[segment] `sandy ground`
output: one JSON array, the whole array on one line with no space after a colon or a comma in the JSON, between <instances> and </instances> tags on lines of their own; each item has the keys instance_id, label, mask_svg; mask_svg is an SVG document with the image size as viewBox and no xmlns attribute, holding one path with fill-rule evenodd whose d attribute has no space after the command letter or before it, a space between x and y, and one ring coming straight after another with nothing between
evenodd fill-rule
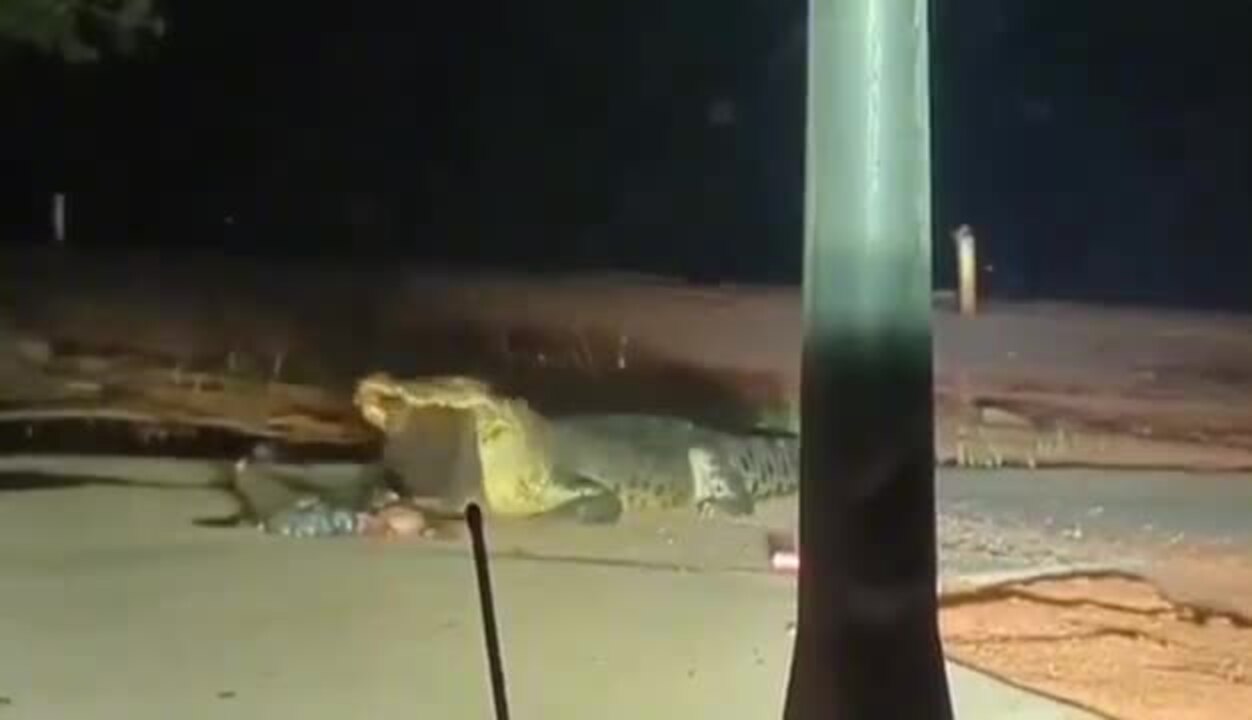
<instances>
[{"instance_id":1,"label":"sandy ground","mask_svg":"<svg viewBox=\"0 0 1252 720\"><path fill-rule=\"evenodd\" d=\"M482 718L490 713L471 565L463 548L359 541L290 541L194 528L189 519L221 509L219 497L193 492L100 488L28 492L8 496L0 506L0 709L5 718L271 718L415 717ZM501 558L493 566L515 718L779 717L789 658L794 600L790 579L766 574ZM950 672L960 718L1054 720L1090 717L953 665ZM620 558L638 527L599 532L605 547ZM642 538L658 560L684 558L686 545ZM733 543L715 542L724 554L722 565L738 563ZM570 541L560 528L545 542ZM493 529L496 546L509 542ZM513 538L539 538L537 530Z\"/></svg>"},{"instance_id":2,"label":"sandy ground","mask_svg":"<svg viewBox=\"0 0 1252 720\"><path fill-rule=\"evenodd\" d=\"M1114 717L1141 720L1218 720L1245 716L1252 703L1252 625L1245 616L1193 611L1169 597L1159 584L1118 577L1033 583L1002 588L993 599L952 607L941 612L941 628L950 657L1007 677L1034 690L1064 697ZM1252 574L1245 565L1241 577L1232 577L1228 565L1217 558L1193 558L1185 570L1173 567L1170 580L1184 593L1211 597L1213 592L1237 586L1245 594L1252 585Z\"/></svg>"}]
</instances>

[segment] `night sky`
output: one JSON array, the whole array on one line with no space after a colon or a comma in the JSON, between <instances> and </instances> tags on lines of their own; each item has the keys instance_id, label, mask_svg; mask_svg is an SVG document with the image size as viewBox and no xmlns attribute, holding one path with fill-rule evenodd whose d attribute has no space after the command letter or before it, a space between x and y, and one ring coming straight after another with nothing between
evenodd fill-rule
<instances>
[{"instance_id":1,"label":"night sky","mask_svg":"<svg viewBox=\"0 0 1252 720\"><path fill-rule=\"evenodd\" d=\"M23 182L3 203L0 230L7 242L46 242L49 190L71 189L71 244L82 246L216 247L272 256L374 256L459 265L539 269L614 268L713 280L797 282L800 273L806 2L794 0L588 2L584 0L428 4L403 2L307 3L220 1L169 3L166 39L129 60L68 67L41 57L10 57L0 72L9 99L1 116L8 172ZM949 282L951 226L972 224L993 269L986 282L995 293L1252 309L1252 3L1231 1L1118 3L1083 0L939 0L932 13L937 281Z\"/></svg>"}]
</instances>

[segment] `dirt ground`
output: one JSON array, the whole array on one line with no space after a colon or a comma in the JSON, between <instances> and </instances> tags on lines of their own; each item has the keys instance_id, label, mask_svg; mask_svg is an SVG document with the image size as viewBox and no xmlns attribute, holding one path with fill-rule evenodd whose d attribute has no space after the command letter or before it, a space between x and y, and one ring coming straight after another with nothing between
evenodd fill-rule
<instances>
[{"instance_id":1,"label":"dirt ground","mask_svg":"<svg viewBox=\"0 0 1252 720\"><path fill-rule=\"evenodd\" d=\"M1131 720L1219 720L1252 717L1252 592L1252 558L1218 549L1190 548L1163 557L1141 578L1130 576L1080 577L1005 585L948 599L940 618L947 651L953 659L1044 694L1062 698L1109 717Z\"/></svg>"},{"instance_id":2,"label":"dirt ground","mask_svg":"<svg viewBox=\"0 0 1252 720\"><path fill-rule=\"evenodd\" d=\"M346 442L358 439L345 398L355 378L380 369L399 375L471 373L526 398L544 412L643 412L681 414L716 426L797 428L798 374L802 333L800 293L791 287L692 286L660 279L623 276L547 277L439 275L402 267L282 266L218 257L111 256L30 252L0 256L0 402L85 407L209 422L227 418L231 427L310 440L330 439L347 426ZM980 316L962 317L937 295L934 318L937 449L941 462L1038 466L1169 467L1209 471L1252 469L1252 319L1248 317L1054 303L985 303Z\"/></svg>"}]
</instances>

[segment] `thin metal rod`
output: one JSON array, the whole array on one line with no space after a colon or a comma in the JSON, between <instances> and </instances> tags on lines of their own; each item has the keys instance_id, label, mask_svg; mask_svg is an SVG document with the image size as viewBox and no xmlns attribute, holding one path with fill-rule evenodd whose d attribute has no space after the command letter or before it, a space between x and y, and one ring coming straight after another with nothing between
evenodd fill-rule
<instances>
[{"instance_id":1,"label":"thin metal rod","mask_svg":"<svg viewBox=\"0 0 1252 720\"><path fill-rule=\"evenodd\" d=\"M508 707L506 685L496 617L494 599L490 577L482 511L476 503L469 503L465 511L465 517L471 538L480 602L484 635L496 720L508 720L510 716Z\"/></svg>"}]
</instances>

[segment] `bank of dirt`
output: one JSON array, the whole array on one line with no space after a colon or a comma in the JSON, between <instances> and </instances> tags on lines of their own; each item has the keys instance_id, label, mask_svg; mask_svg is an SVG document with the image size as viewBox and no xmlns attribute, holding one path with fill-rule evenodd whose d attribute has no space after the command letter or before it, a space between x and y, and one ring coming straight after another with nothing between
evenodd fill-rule
<instances>
[{"instance_id":1,"label":"bank of dirt","mask_svg":"<svg viewBox=\"0 0 1252 720\"><path fill-rule=\"evenodd\" d=\"M1193 548L1163 555L1139 576L1074 577L1006 585L949 599L940 616L947 653L954 659L1034 690L1073 702L1111 717L1129 720L1224 720L1249 716L1252 700L1252 564L1245 556L1213 549Z\"/></svg>"},{"instance_id":2,"label":"bank of dirt","mask_svg":"<svg viewBox=\"0 0 1252 720\"><path fill-rule=\"evenodd\" d=\"M728 430L758 427L795 430L798 420L798 375L802 328L799 290L786 287L694 286L654 279L607 276L442 275L399 266L271 265L237 258L9 251L0 261L0 403L8 410L120 412L174 422L190 420L315 442L362 439L348 399L355 379L381 369L398 376L449 373L476 375L529 400L544 413L631 412L680 414ZM938 460L969 465L1165 467L1202 471L1252 469L1252 361L1252 317L1052 303L986 303L980 316L962 317L937 296L934 317Z\"/></svg>"}]
</instances>

